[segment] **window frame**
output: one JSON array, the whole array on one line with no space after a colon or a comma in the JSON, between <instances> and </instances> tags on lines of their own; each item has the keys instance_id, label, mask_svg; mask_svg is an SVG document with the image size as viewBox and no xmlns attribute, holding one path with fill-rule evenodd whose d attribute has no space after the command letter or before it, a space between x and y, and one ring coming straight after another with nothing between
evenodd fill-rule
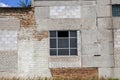
<instances>
[{"instance_id":1,"label":"window frame","mask_svg":"<svg viewBox=\"0 0 120 80\"><path fill-rule=\"evenodd\" d=\"M120 5L117 4L117 5L112 5L112 17L120 17L120 9L118 10L119 14L117 14L117 11L116 12L114 12L115 10L113 9L113 7L117 7L118 6L120 8ZM113 10L114 10L114 11Z\"/></svg>"},{"instance_id":2,"label":"window frame","mask_svg":"<svg viewBox=\"0 0 120 80\"><path fill-rule=\"evenodd\" d=\"M77 34L78 30L50 30L49 33L49 55L52 56L78 56L78 32ZM66 48L58 48L58 44L59 46L58 41L60 39L66 39L64 38L68 39L69 43L68 41L68 47ZM68 31L68 37L59 37L58 39L58 35L57 37L59 31ZM62 55L58 54L58 50L61 49L68 49L69 51L68 55ZM51 48L51 44L50 46L51 42L50 44L51 39L55 39L56 41L56 47L55 48ZM72 48L73 47L69 47L71 46L70 43L71 39L76 39L76 47ZM76 32L76 36L75 37L71 37L70 35L70 31L71 32L74 31ZM55 37L51 37L50 35L50 31L51 33L52 31L56 32L56 36ZM52 49L56 50L56 54L55 55L51 55L51 52L50 54L51 49ZM75 54L71 54L72 50L71 52L72 49L76 50L76 53Z\"/></svg>"}]
</instances>

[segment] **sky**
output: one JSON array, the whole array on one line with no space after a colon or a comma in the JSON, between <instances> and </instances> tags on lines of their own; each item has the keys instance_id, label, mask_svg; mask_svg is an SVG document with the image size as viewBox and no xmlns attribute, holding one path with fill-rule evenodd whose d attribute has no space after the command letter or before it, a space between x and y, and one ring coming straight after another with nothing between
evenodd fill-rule
<instances>
[{"instance_id":1,"label":"sky","mask_svg":"<svg viewBox=\"0 0 120 80\"><path fill-rule=\"evenodd\" d=\"M19 4L20 0L4 0L0 0L0 7L20 7ZM27 0L21 0L21 1L25 2ZM29 0L29 1L30 1L31 0Z\"/></svg>"}]
</instances>

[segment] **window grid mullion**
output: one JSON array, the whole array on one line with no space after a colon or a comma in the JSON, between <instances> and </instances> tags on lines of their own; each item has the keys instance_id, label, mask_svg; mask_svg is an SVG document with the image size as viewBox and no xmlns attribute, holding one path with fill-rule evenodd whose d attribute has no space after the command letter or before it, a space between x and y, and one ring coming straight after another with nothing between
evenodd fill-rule
<instances>
[{"instance_id":1,"label":"window grid mullion","mask_svg":"<svg viewBox=\"0 0 120 80\"><path fill-rule=\"evenodd\" d=\"M69 44L69 57L70 55L70 31L68 32L69 34L68 38Z\"/></svg>"},{"instance_id":2,"label":"window grid mullion","mask_svg":"<svg viewBox=\"0 0 120 80\"><path fill-rule=\"evenodd\" d=\"M56 30L56 46L57 54L56 54L58 57L58 32Z\"/></svg>"}]
</instances>

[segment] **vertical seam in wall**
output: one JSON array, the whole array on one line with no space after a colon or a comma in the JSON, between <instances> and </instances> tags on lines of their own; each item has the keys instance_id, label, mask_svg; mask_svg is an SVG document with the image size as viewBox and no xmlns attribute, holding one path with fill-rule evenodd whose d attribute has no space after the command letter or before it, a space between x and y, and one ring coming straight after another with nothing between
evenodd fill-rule
<instances>
[{"instance_id":1,"label":"vertical seam in wall","mask_svg":"<svg viewBox=\"0 0 120 80\"><path fill-rule=\"evenodd\" d=\"M111 23L112 29L111 27L112 33L113 42L112 40L113 43L113 57L114 55L114 30L113 21L112 12L112 0L110 0L110 3L111 5L110 5L111 17L110 16L112 23L111 21L112 25ZM114 68L115 66L115 57L114 59Z\"/></svg>"},{"instance_id":2,"label":"vertical seam in wall","mask_svg":"<svg viewBox=\"0 0 120 80\"><path fill-rule=\"evenodd\" d=\"M110 5L111 17L111 22L112 20L111 24L112 22L111 26L112 32L112 36L113 42L112 40L113 44L113 56L114 64L113 68L115 68L115 61L114 48L114 28L113 23L112 10L112 0L110 0ZM114 77L114 72L115 74L114 69L112 69L112 71L110 75L110 76Z\"/></svg>"},{"instance_id":3,"label":"vertical seam in wall","mask_svg":"<svg viewBox=\"0 0 120 80\"><path fill-rule=\"evenodd\" d=\"M83 67L83 63L82 65L83 61L82 63L83 51L82 52L83 48L82 43L83 45L82 40L82 31L80 29L79 33L80 31L80 36L79 34L81 41L81 45L80 43L81 51L81 67Z\"/></svg>"}]
</instances>

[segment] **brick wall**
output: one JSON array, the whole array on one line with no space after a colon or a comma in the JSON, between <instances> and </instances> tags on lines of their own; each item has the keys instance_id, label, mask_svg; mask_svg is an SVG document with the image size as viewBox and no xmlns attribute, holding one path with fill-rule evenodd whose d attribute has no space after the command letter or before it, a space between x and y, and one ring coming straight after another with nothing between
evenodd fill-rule
<instances>
[{"instance_id":1,"label":"brick wall","mask_svg":"<svg viewBox=\"0 0 120 80\"><path fill-rule=\"evenodd\" d=\"M32 26L35 24L34 15L34 8L0 8L0 17L14 17L19 19L20 21L21 26L26 27L33 25Z\"/></svg>"},{"instance_id":2,"label":"brick wall","mask_svg":"<svg viewBox=\"0 0 120 80\"><path fill-rule=\"evenodd\" d=\"M55 68L53 69L52 67L51 72L52 76L55 78L76 78L87 79L91 79L96 78L97 80L98 76L98 69L96 68Z\"/></svg>"}]
</instances>

